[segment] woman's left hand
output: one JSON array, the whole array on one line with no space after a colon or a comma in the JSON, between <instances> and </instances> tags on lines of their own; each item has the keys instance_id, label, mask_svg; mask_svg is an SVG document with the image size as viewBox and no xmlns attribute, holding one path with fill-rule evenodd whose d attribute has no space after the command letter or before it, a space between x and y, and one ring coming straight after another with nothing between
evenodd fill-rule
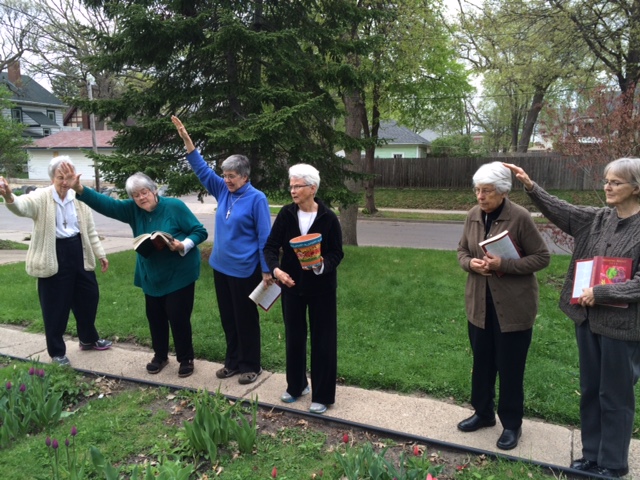
<instances>
[{"instance_id":1,"label":"woman's left hand","mask_svg":"<svg viewBox=\"0 0 640 480\"><path fill-rule=\"evenodd\" d=\"M487 252L483 258L489 270L497 271L500 270L501 262L501 257L493 255Z\"/></svg>"},{"instance_id":2,"label":"woman's left hand","mask_svg":"<svg viewBox=\"0 0 640 480\"><path fill-rule=\"evenodd\" d=\"M176 239L174 239L169 245L170 250L172 251L183 252L185 248L183 243L180 241Z\"/></svg>"},{"instance_id":3,"label":"woman's left hand","mask_svg":"<svg viewBox=\"0 0 640 480\"><path fill-rule=\"evenodd\" d=\"M595 305L595 297L593 292L593 288L584 288L581 295L578 299L578 303L582 306L587 307L591 307Z\"/></svg>"},{"instance_id":4,"label":"woman's left hand","mask_svg":"<svg viewBox=\"0 0 640 480\"><path fill-rule=\"evenodd\" d=\"M262 278L264 286L267 287L271 285L276 281L273 277L269 272L262 272Z\"/></svg>"},{"instance_id":5,"label":"woman's left hand","mask_svg":"<svg viewBox=\"0 0 640 480\"><path fill-rule=\"evenodd\" d=\"M99 259L101 266L101 272L104 273L108 270L109 264L109 262L107 258L105 257L106 258L101 258Z\"/></svg>"}]
</instances>

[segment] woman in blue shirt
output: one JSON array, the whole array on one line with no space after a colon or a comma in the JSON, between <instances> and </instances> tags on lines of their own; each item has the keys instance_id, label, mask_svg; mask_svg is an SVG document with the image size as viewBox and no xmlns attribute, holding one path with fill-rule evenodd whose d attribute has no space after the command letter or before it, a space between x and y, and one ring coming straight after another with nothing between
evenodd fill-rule
<instances>
[{"instance_id":1,"label":"woman in blue shirt","mask_svg":"<svg viewBox=\"0 0 640 480\"><path fill-rule=\"evenodd\" d=\"M248 296L262 280L270 284L273 280L263 255L263 249L271 227L270 213L267 199L263 193L252 186L249 180L250 166L248 158L243 155L232 155L221 163L223 173L220 177L204 160L197 150L181 121L173 115L172 120L187 149L187 159L196 175L209 194L216 198L218 206L216 213L213 249L208 262L213 269L215 287L221 321L225 333L227 349L224 366L215 373L218 378L228 378L240 373L239 384L254 383L262 371L260 360L261 350L259 315L256 305Z\"/></svg>"},{"instance_id":2,"label":"woman in blue shirt","mask_svg":"<svg viewBox=\"0 0 640 480\"><path fill-rule=\"evenodd\" d=\"M78 176L70 169L65 173L69 176L68 181L76 193L76 198L102 214L130 225L134 236L159 231L169 233L174 239L168 247L151 253L147 258L138 253L134 278L134 286L141 287L145 295L146 315L149 323L154 357L146 366L148 374L157 374L168 364L169 342L169 327L173 337L177 360L180 364L178 375L185 378L194 372L194 353L192 340L191 315L194 303L195 283L200 273L200 252L196 246L207 239L207 231L185 204L180 199L160 197L157 192L157 186L149 176L139 172L129 177L124 188L131 199L125 200L113 199L81 184Z\"/></svg>"}]
</instances>

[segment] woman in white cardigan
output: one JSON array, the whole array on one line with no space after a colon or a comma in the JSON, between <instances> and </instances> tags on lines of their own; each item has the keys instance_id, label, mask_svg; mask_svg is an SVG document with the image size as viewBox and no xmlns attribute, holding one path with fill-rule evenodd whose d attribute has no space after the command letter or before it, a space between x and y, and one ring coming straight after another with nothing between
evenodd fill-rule
<instances>
[{"instance_id":1,"label":"woman in white cardigan","mask_svg":"<svg viewBox=\"0 0 640 480\"><path fill-rule=\"evenodd\" d=\"M38 293L42 311L48 352L54 362L63 365L69 365L63 336L66 330L70 312L74 313L81 350L104 350L109 348L112 342L100 338L95 327L95 322L99 298L99 289L95 274L96 258L100 261L102 272L106 272L109 264L97 233L90 208L75 199L75 192L70 189L59 169L62 163L73 164L68 156L57 156L50 162L48 172L52 182L51 186L35 190L28 195L14 196L6 181L0 176L0 194L4 199L8 210L19 216L33 219L32 237L26 259L26 272L37 279Z\"/></svg>"}]
</instances>

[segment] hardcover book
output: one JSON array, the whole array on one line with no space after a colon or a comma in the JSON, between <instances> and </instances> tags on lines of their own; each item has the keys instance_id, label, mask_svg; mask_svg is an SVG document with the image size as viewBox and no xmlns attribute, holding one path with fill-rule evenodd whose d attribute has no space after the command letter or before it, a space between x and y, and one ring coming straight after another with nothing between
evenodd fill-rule
<instances>
[{"instance_id":1,"label":"hardcover book","mask_svg":"<svg viewBox=\"0 0 640 480\"><path fill-rule=\"evenodd\" d=\"M156 231L140 235L134 238L133 242L134 250L144 257L148 257L155 251L161 250L171 244L174 239L172 235L168 233L160 231Z\"/></svg>"},{"instance_id":2,"label":"hardcover book","mask_svg":"<svg viewBox=\"0 0 640 480\"><path fill-rule=\"evenodd\" d=\"M595 256L591 259L578 260L575 267L572 297L570 301L571 304L577 304L583 289L598 285L622 283L630 279L632 272L632 258ZM625 303L623 304L604 304L607 305L625 308L629 305Z\"/></svg>"},{"instance_id":3,"label":"hardcover book","mask_svg":"<svg viewBox=\"0 0 640 480\"><path fill-rule=\"evenodd\" d=\"M266 288L262 280L248 297L264 310L267 312L281 295L281 287L275 282Z\"/></svg>"}]
</instances>

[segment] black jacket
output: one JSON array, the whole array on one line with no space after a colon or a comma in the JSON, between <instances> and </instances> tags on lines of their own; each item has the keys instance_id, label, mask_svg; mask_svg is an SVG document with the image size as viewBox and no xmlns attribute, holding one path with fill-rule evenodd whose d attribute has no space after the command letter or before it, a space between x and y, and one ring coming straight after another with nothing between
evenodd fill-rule
<instances>
[{"instance_id":1,"label":"black jacket","mask_svg":"<svg viewBox=\"0 0 640 480\"><path fill-rule=\"evenodd\" d=\"M265 259L271 273L277 267L288 273L295 283L293 288L282 286L284 294L311 295L323 293L337 289L337 268L343 257L341 228L337 216L320 201L316 197L315 201L318 205L318 211L315 219L307 233L318 233L322 234L321 251L324 263L323 274L317 275L311 270L303 270L295 253L288 241L302 234L299 228L297 213L300 208L294 203L284 206L279 213L276 218L264 248Z\"/></svg>"}]
</instances>

